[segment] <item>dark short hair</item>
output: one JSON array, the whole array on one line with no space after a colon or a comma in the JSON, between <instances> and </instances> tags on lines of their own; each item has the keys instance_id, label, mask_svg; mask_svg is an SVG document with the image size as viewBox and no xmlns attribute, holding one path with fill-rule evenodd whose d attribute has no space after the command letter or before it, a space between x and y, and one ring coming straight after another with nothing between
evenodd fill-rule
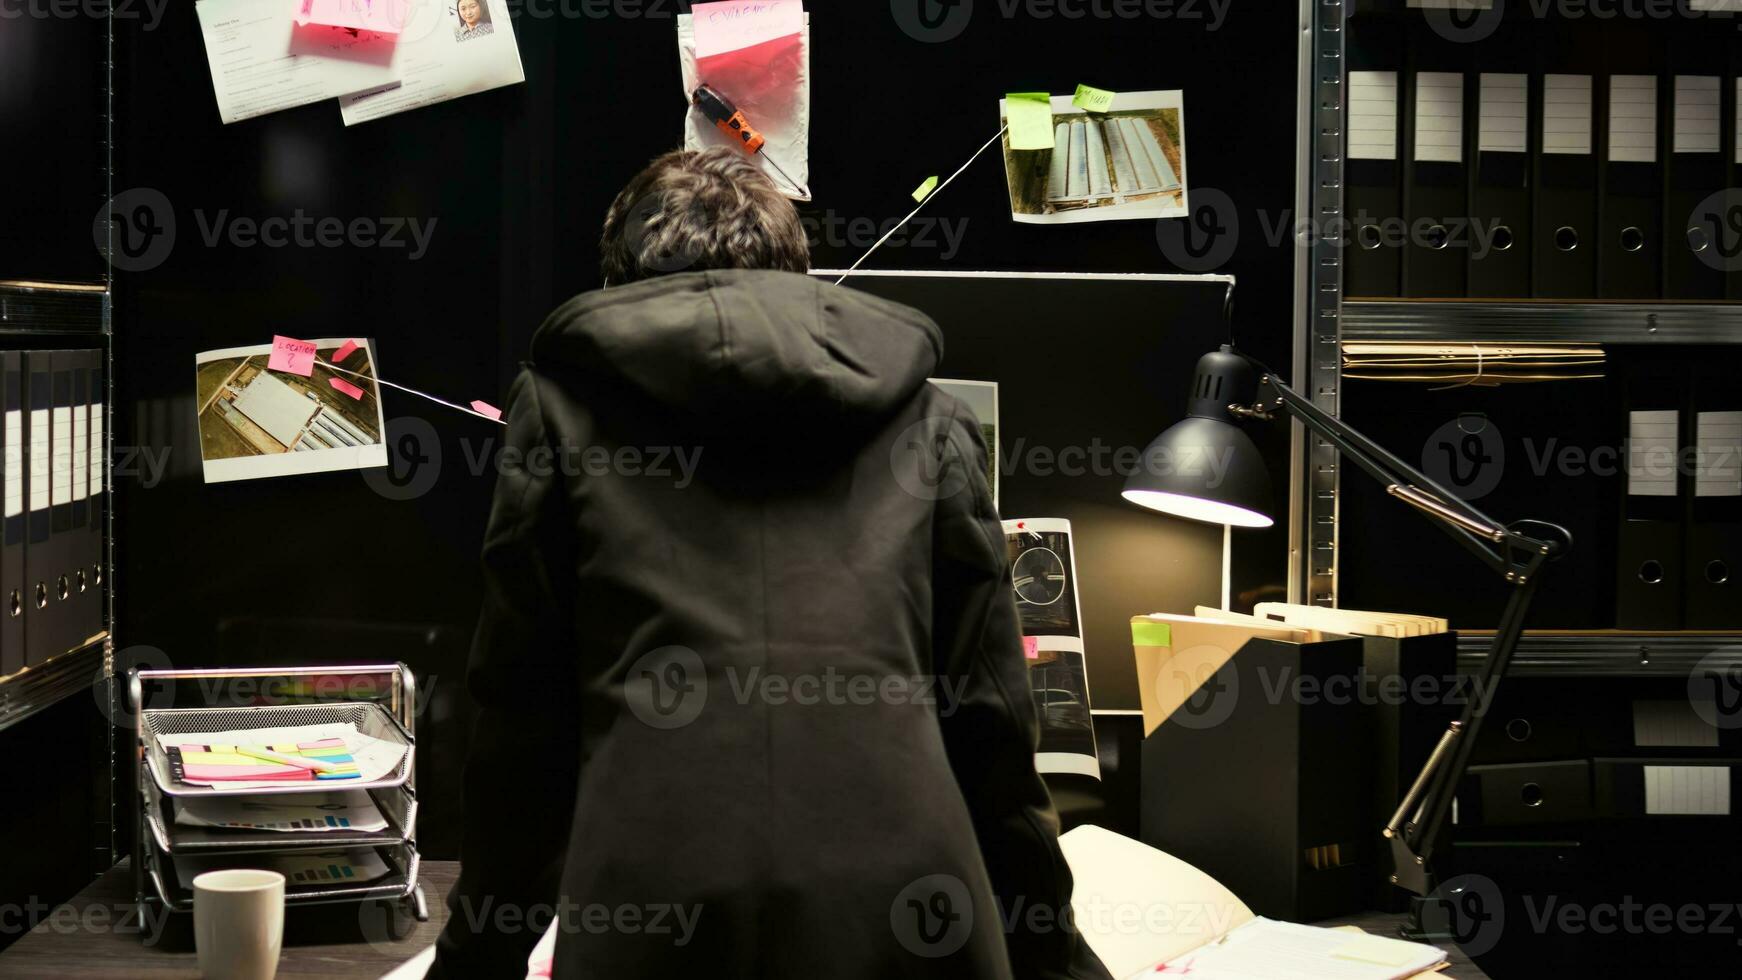
<instances>
[{"instance_id":1,"label":"dark short hair","mask_svg":"<svg viewBox=\"0 0 1742 980\"><path fill-rule=\"evenodd\" d=\"M804 273L809 267L808 243L794 206L747 156L732 148L714 147L698 151L673 151L656 158L624 187L608 209L601 237L601 269L607 283L615 285L674 272L715 269L773 269Z\"/></svg>"}]
</instances>

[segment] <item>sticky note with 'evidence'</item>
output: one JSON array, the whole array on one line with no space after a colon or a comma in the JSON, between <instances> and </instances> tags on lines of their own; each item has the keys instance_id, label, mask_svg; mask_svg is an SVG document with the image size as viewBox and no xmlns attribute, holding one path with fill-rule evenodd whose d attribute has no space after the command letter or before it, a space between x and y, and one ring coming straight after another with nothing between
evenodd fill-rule
<instances>
[{"instance_id":1,"label":"sticky note with 'evidence'","mask_svg":"<svg viewBox=\"0 0 1742 980\"><path fill-rule=\"evenodd\" d=\"M917 202L923 202L935 189L939 182L939 177L934 175L927 178L912 194L913 199Z\"/></svg>"},{"instance_id":2,"label":"sticky note with 'evidence'","mask_svg":"<svg viewBox=\"0 0 1742 980\"><path fill-rule=\"evenodd\" d=\"M1079 84L1072 101L1073 106L1091 112L1102 113L1109 112L1117 93Z\"/></svg>"},{"instance_id":3,"label":"sticky note with 'evidence'","mask_svg":"<svg viewBox=\"0 0 1742 980\"><path fill-rule=\"evenodd\" d=\"M347 340L334 354L331 359L335 363L342 363L348 356L359 348L359 344L354 340Z\"/></svg>"},{"instance_id":4,"label":"sticky note with 'evidence'","mask_svg":"<svg viewBox=\"0 0 1742 980\"><path fill-rule=\"evenodd\" d=\"M1006 97L1005 113L1009 128L1009 145L1012 150L1051 150L1054 146L1054 134L1051 109L1050 95L1046 93L1008 93Z\"/></svg>"},{"instance_id":5,"label":"sticky note with 'evidence'","mask_svg":"<svg viewBox=\"0 0 1742 980\"><path fill-rule=\"evenodd\" d=\"M335 389L357 400L361 400L365 394L364 390L339 378L335 377L329 379L331 386Z\"/></svg>"},{"instance_id":6,"label":"sticky note with 'evidence'","mask_svg":"<svg viewBox=\"0 0 1742 980\"><path fill-rule=\"evenodd\" d=\"M804 26L804 13L801 0L725 0L721 2L694 3L691 7L697 58L704 58L761 44L778 38L801 33Z\"/></svg>"},{"instance_id":7,"label":"sticky note with 'evidence'","mask_svg":"<svg viewBox=\"0 0 1742 980\"><path fill-rule=\"evenodd\" d=\"M316 349L313 343L275 335L273 341L268 364L268 369L291 373L306 377L312 376Z\"/></svg>"}]
</instances>

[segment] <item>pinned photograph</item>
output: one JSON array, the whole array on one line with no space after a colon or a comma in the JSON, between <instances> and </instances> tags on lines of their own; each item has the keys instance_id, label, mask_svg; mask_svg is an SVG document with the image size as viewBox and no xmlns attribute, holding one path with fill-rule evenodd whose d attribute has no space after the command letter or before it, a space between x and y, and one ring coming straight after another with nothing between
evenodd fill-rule
<instances>
[{"instance_id":1,"label":"pinned photograph","mask_svg":"<svg viewBox=\"0 0 1742 980\"><path fill-rule=\"evenodd\" d=\"M385 429L371 341L342 338L307 341L277 338L273 344L208 351L196 355L196 403L204 477L208 483L386 466Z\"/></svg>"},{"instance_id":2,"label":"pinned photograph","mask_svg":"<svg viewBox=\"0 0 1742 980\"><path fill-rule=\"evenodd\" d=\"M1000 122L1013 127L1002 142L1013 221L1044 224L1183 217L1189 213L1186 175L1182 91L1170 90L1115 93L1107 112L1089 112L1073 105L1073 95L1050 96L1051 149L1013 149L1014 124L1032 119L1031 112L1012 117L1008 98L1000 101ZM1046 122L1045 106L1039 106L1040 122Z\"/></svg>"},{"instance_id":3,"label":"pinned photograph","mask_svg":"<svg viewBox=\"0 0 1742 980\"><path fill-rule=\"evenodd\" d=\"M987 451L985 475L996 507L999 501L998 464L998 384L994 382L953 379L930 378L928 381L961 401L974 413L979 422L982 437Z\"/></svg>"},{"instance_id":4,"label":"pinned photograph","mask_svg":"<svg viewBox=\"0 0 1742 980\"><path fill-rule=\"evenodd\" d=\"M1091 712L1070 521L1041 518L1003 521L1008 558L1012 568L1012 586L1019 617L1032 699L1040 728L1035 764L1038 772L1100 776Z\"/></svg>"}]
</instances>

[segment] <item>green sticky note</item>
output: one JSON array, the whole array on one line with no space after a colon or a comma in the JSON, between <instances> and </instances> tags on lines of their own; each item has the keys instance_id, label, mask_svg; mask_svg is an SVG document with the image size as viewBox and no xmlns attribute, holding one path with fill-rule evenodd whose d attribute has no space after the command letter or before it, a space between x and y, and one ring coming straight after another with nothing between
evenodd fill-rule
<instances>
[{"instance_id":1,"label":"green sticky note","mask_svg":"<svg viewBox=\"0 0 1742 980\"><path fill-rule=\"evenodd\" d=\"M1139 620L1132 623L1132 636L1134 646L1153 647L1172 647L1171 624Z\"/></svg>"},{"instance_id":2,"label":"green sticky note","mask_svg":"<svg viewBox=\"0 0 1742 980\"><path fill-rule=\"evenodd\" d=\"M913 199L917 202L923 202L932 192L937 186L939 181L939 177L935 175L927 178L912 194Z\"/></svg>"},{"instance_id":3,"label":"green sticky note","mask_svg":"<svg viewBox=\"0 0 1742 980\"><path fill-rule=\"evenodd\" d=\"M1090 112L1103 113L1110 111L1116 93L1081 84L1079 84L1073 98L1072 105Z\"/></svg>"},{"instance_id":4,"label":"green sticky note","mask_svg":"<svg viewBox=\"0 0 1742 980\"><path fill-rule=\"evenodd\" d=\"M1046 93L1008 93L1006 97L1006 117L1009 127L1010 148L1014 150L1051 150L1054 146L1054 133L1050 103L1050 95Z\"/></svg>"}]
</instances>

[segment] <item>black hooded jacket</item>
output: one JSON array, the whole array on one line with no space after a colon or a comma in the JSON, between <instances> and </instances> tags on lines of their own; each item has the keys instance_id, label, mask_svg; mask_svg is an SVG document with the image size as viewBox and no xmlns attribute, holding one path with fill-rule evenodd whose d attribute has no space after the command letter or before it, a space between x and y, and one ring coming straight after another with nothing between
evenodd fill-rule
<instances>
[{"instance_id":1,"label":"black hooded jacket","mask_svg":"<svg viewBox=\"0 0 1742 980\"><path fill-rule=\"evenodd\" d=\"M1057 818L1033 763L1036 733L1001 531L984 476L986 450L971 411L926 382L942 355L939 329L919 311L787 272L713 271L664 277L575 297L543 324L507 409L508 437L483 550L487 588L468 679L480 711L467 770L463 865L432 977L516 978L553 913L561 923L554 976L610 980L646 977L883 978L1101 978L1107 974L1068 922L1071 877L1057 842Z\"/></svg>"}]
</instances>

